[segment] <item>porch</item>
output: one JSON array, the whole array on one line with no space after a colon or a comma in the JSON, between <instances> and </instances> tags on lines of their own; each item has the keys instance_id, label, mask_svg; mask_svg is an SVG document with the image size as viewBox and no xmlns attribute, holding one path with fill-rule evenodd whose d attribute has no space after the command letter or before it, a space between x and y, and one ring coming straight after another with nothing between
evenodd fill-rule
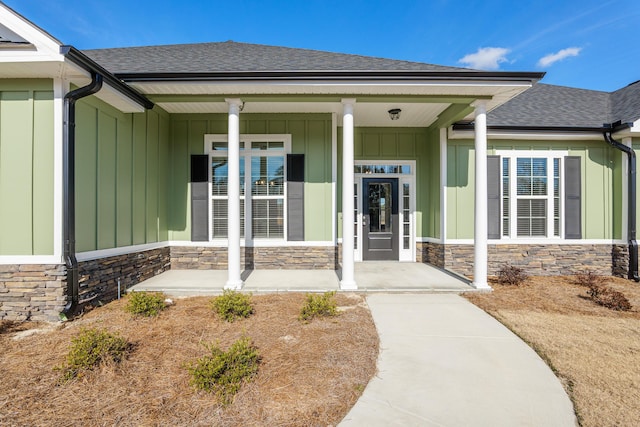
<instances>
[{"instance_id":1,"label":"porch","mask_svg":"<svg viewBox=\"0 0 640 427\"><path fill-rule=\"evenodd\" d=\"M355 277L358 283L358 292L465 292L474 290L469 280L433 266L419 263L381 262L364 262L355 264ZM241 274L244 282L243 291L256 293L279 292L322 292L340 289L340 271L328 270L246 270ZM217 295L222 292L228 276L226 270L170 270L132 287L128 290L163 292L171 296Z\"/></svg>"}]
</instances>

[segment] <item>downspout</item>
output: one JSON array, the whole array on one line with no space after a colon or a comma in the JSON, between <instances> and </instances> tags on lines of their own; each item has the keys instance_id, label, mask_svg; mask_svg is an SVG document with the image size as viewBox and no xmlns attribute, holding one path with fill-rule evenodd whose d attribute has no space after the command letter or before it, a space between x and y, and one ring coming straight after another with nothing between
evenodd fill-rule
<instances>
[{"instance_id":1,"label":"downspout","mask_svg":"<svg viewBox=\"0 0 640 427\"><path fill-rule=\"evenodd\" d=\"M633 148L619 142L612 138L612 130L605 130L603 133L605 141L615 148L627 154L628 160L628 243L629 263L628 278L640 283L640 277L638 273L638 243L636 239L636 206L637 202L636 189L636 155Z\"/></svg>"},{"instance_id":2,"label":"downspout","mask_svg":"<svg viewBox=\"0 0 640 427\"><path fill-rule=\"evenodd\" d=\"M75 115L75 102L84 97L89 96L97 92L102 88L103 76L91 70L91 83L86 86L76 89L66 94L64 98L63 149L63 230L64 251L63 255L67 273L67 293L71 293L71 299L65 307L62 314L67 317L76 307L79 301L78 263L76 258L75 237Z\"/></svg>"}]
</instances>

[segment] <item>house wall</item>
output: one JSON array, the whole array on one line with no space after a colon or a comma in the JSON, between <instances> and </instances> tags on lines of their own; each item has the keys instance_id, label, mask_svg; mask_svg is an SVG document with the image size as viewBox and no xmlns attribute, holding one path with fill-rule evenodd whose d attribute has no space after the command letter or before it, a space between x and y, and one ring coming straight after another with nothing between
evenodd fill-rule
<instances>
[{"instance_id":1,"label":"house wall","mask_svg":"<svg viewBox=\"0 0 640 427\"><path fill-rule=\"evenodd\" d=\"M375 161L416 160L416 237L439 237L440 209L439 147L438 130L430 131L425 128L411 128L357 127L354 131L354 160L368 160ZM341 186L342 174L342 128L338 128L338 173L337 200L339 213L338 218L338 235L341 236L342 224L341 218L342 206Z\"/></svg>"},{"instance_id":2,"label":"house wall","mask_svg":"<svg viewBox=\"0 0 640 427\"><path fill-rule=\"evenodd\" d=\"M494 154L496 150L515 150L568 151L569 156L578 156L582 158L582 230L583 239L622 239L622 160L619 152L601 141L552 141L515 141L489 140L488 145L488 154ZM474 143L469 140L454 140L448 142L447 157L447 239L473 239L474 189Z\"/></svg>"},{"instance_id":3,"label":"house wall","mask_svg":"<svg viewBox=\"0 0 640 427\"><path fill-rule=\"evenodd\" d=\"M76 247L79 253L83 252L168 241L168 207L170 182L169 115L159 108L144 113L124 114L94 97L79 100L76 109Z\"/></svg>"},{"instance_id":4,"label":"house wall","mask_svg":"<svg viewBox=\"0 0 640 427\"><path fill-rule=\"evenodd\" d=\"M54 125L53 84L52 80L23 80L1 79L0 84L0 255L53 255L54 228L53 223L54 195Z\"/></svg>"},{"instance_id":5,"label":"house wall","mask_svg":"<svg viewBox=\"0 0 640 427\"><path fill-rule=\"evenodd\" d=\"M601 141L524 141L488 140L488 154L495 154L497 150L518 150L565 151L571 156L579 156L582 160L582 189L581 193L582 235L585 242L569 241L561 244L541 240L540 244L521 244L515 239L496 244L489 243L488 265L489 274L495 274L504 265L509 264L524 268L528 273L537 275L572 274L577 270L588 268L603 274L625 275L628 264L626 247L620 244L623 229L622 194L623 183L622 158L619 152ZM425 261L467 275L473 275L473 245L455 240L473 239L474 185L474 142L469 140L457 140L448 142L447 161L447 240L445 244L431 243L425 249Z\"/></svg>"},{"instance_id":6,"label":"house wall","mask_svg":"<svg viewBox=\"0 0 640 427\"><path fill-rule=\"evenodd\" d=\"M240 114L240 134L291 134L292 140L291 153L305 154L305 186L304 190L305 232L305 242L333 241L331 224L332 214L331 151L331 128L332 122L330 114L247 114ZM191 214L189 181L190 177L190 154L204 154L204 134L226 134L228 130L228 114L171 114L171 175L169 239L173 241L191 241Z\"/></svg>"}]
</instances>

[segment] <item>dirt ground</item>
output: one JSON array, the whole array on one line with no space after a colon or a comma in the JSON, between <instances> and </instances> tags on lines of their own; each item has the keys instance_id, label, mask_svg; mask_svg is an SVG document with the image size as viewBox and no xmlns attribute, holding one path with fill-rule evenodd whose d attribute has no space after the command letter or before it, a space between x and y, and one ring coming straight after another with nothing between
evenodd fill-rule
<instances>
[{"instance_id":1,"label":"dirt ground","mask_svg":"<svg viewBox=\"0 0 640 427\"><path fill-rule=\"evenodd\" d=\"M614 311L595 304L587 298L587 288L576 284L575 276L561 277L530 277L524 285L516 287L492 283L494 291L488 294L467 294L467 298L503 323L530 344L555 371L573 401L579 421L583 427L620 426L638 426L640 418L640 284L619 278L607 278L608 286L623 293L634 307L628 312Z\"/></svg>"},{"instance_id":2,"label":"dirt ground","mask_svg":"<svg viewBox=\"0 0 640 427\"><path fill-rule=\"evenodd\" d=\"M216 318L209 307L210 297L179 299L156 319L135 319L123 310L124 299L92 310L71 322L56 326L31 323L0 322L0 426L90 425L119 426L266 426L324 426L337 424L354 404L375 372L378 353L378 337L364 298L354 294L340 294L336 296L341 313L338 317L315 320L306 325L296 320L306 295L293 293L288 294L253 296L255 314L249 319L228 323ZM252 382L243 385L232 404L223 408L212 395L194 390L189 384L189 377L184 365L207 353L203 343L217 342L224 349L243 335L249 336L258 348L262 359L258 374ZM104 366L76 380L60 385L60 374L53 367L63 363L71 341L83 327L99 327L118 333L134 344L134 351L119 365ZM45 327L47 331L15 339L22 330Z\"/></svg>"}]
</instances>

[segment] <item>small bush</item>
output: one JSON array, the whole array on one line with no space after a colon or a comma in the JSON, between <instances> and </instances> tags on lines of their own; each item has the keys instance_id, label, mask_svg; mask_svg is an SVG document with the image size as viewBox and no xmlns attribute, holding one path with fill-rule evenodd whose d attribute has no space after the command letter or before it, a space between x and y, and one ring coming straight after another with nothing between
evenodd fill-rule
<instances>
[{"instance_id":1,"label":"small bush","mask_svg":"<svg viewBox=\"0 0 640 427\"><path fill-rule=\"evenodd\" d=\"M600 286L604 285L606 282L605 276L600 275L589 269L585 269L585 270L574 273L574 279L576 284L587 287Z\"/></svg>"},{"instance_id":2,"label":"small bush","mask_svg":"<svg viewBox=\"0 0 640 427\"><path fill-rule=\"evenodd\" d=\"M604 286L599 286L595 285L590 287L588 293L591 300L600 305L613 310L620 311L626 311L631 310L632 306L627 298L620 292Z\"/></svg>"},{"instance_id":3,"label":"small bush","mask_svg":"<svg viewBox=\"0 0 640 427\"><path fill-rule=\"evenodd\" d=\"M247 318L253 314L254 310L251 299L251 294L245 294L238 292L229 290L225 290L221 296L214 298L211 302L211 307L220 317L229 322L233 322L239 318Z\"/></svg>"},{"instance_id":4,"label":"small bush","mask_svg":"<svg viewBox=\"0 0 640 427\"><path fill-rule=\"evenodd\" d=\"M166 296L161 293L139 292L134 292L129 295L127 304L125 308L127 311L135 316L142 316L151 317L159 315L160 312L165 309L165 302Z\"/></svg>"},{"instance_id":5,"label":"small bush","mask_svg":"<svg viewBox=\"0 0 640 427\"><path fill-rule=\"evenodd\" d=\"M503 285L517 286L521 285L528 279L528 275L521 268L510 265L506 265L499 270L498 275L498 282Z\"/></svg>"},{"instance_id":6,"label":"small bush","mask_svg":"<svg viewBox=\"0 0 640 427\"><path fill-rule=\"evenodd\" d=\"M56 368L63 372L63 380L67 381L76 377L86 370L91 370L102 363L111 362L119 363L131 349L131 345L123 338L115 334L111 334L105 330L95 329L83 329L80 334L73 338L70 349L67 355L65 364Z\"/></svg>"},{"instance_id":7,"label":"small bush","mask_svg":"<svg viewBox=\"0 0 640 427\"><path fill-rule=\"evenodd\" d=\"M206 345L209 354L186 366L191 376L190 383L196 388L216 395L223 405L231 403L235 395L245 381L249 381L257 373L260 361L259 352L248 337L243 337L233 343L226 352L222 350L215 344Z\"/></svg>"},{"instance_id":8,"label":"small bush","mask_svg":"<svg viewBox=\"0 0 640 427\"><path fill-rule=\"evenodd\" d=\"M300 311L299 320L307 322L315 317L325 317L337 315L337 304L335 300L335 291L330 291L320 295L312 294L307 294L306 302Z\"/></svg>"}]
</instances>

